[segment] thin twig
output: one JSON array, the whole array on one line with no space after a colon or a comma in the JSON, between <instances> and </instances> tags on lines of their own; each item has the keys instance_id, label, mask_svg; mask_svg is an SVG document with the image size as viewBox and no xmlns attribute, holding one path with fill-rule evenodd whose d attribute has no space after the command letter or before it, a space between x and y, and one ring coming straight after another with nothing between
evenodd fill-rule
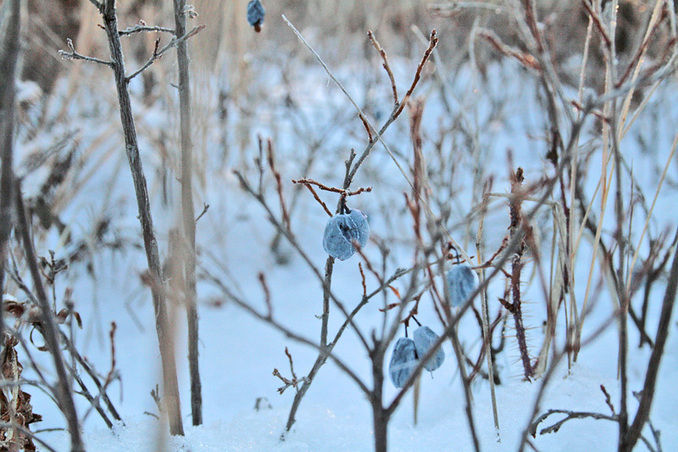
<instances>
[{"instance_id":1,"label":"thin twig","mask_svg":"<svg viewBox=\"0 0 678 452\"><path fill-rule=\"evenodd\" d=\"M108 66L112 67L114 63L113 61L108 61L93 57L83 55L77 52L74 47L72 40L69 38L67 38L67 44L69 51L58 50L58 52L61 56L63 58L67 60L81 60L91 62Z\"/></svg>"},{"instance_id":2,"label":"thin twig","mask_svg":"<svg viewBox=\"0 0 678 452\"><path fill-rule=\"evenodd\" d=\"M159 26L149 26L144 23L140 23L132 27L129 27L125 29L118 32L120 36L127 36L135 33L144 32L164 32L169 33L174 35L176 30L168 28Z\"/></svg>"},{"instance_id":3,"label":"thin twig","mask_svg":"<svg viewBox=\"0 0 678 452\"><path fill-rule=\"evenodd\" d=\"M372 44L380 55L383 60L383 66L386 71L388 76L391 83L392 90L394 102L394 105L398 105L399 103L397 90L394 76L389 64L386 52L379 43L371 30L368 30L368 36Z\"/></svg>"},{"instance_id":4,"label":"thin twig","mask_svg":"<svg viewBox=\"0 0 678 452\"><path fill-rule=\"evenodd\" d=\"M195 218L195 223L197 224L200 219L206 214L210 206L209 204L204 203L203 205L203 209L199 215Z\"/></svg>"},{"instance_id":5,"label":"thin twig","mask_svg":"<svg viewBox=\"0 0 678 452\"><path fill-rule=\"evenodd\" d=\"M125 77L126 82L128 83L134 78L140 74L153 64L157 60L162 57L164 53L181 43L194 36L207 26L205 25L198 25L185 34L178 38L174 38L162 48L158 49L158 41L156 41L154 51L145 64L129 75Z\"/></svg>"},{"instance_id":6,"label":"thin twig","mask_svg":"<svg viewBox=\"0 0 678 452\"><path fill-rule=\"evenodd\" d=\"M589 412L576 412L568 410L556 409L549 409L548 411L537 418L530 426L529 432L534 438L536 435L536 431L539 424L544 421L550 416L554 414L566 414L567 416L563 419L548 427L543 428L540 432L540 435L557 432L563 424L572 419L577 419L592 418L598 420L609 420L615 422L619 420L617 415L606 415L601 413Z\"/></svg>"},{"instance_id":7,"label":"thin twig","mask_svg":"<svg viewBox=\"0 0 678 452\"><path fill-rule=\"evenodd\" d=\"M663 354L670 327L671 317L678 289L678 252L674 257L664 298L661 312L655 344L648 364L642 394L637 412L629 428L625 442L629 450L633 449L641 434L643 427L648 420L654 396L659 367ZM675 235L678 237L678 228Z\"/></svg>"}]
</instances>

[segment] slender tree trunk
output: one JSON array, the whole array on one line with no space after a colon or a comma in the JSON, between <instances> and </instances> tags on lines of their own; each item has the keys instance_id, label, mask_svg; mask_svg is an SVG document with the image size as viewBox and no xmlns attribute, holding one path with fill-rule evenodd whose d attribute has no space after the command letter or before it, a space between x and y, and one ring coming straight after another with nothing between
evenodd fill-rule
<instances>
[{"instance_id":1,"label":"slender tree trunk","mask_svg":"<svg viewBox=\"0 0 678 452\"><path fill-rule=\"evenodd\" d=\"M5 11L5 35L0 37L0 81L0 133L1 159L2 165L0 177L0 296L4 290L5 274L5 264L7 253L7 245L12 228L11 215L14 183L13 166L14 124L15 114L15 82L20 43L20 0L12 0L1 6ZM4 327L3 310L0 308L0 338L2 338Z\"/></svg>"},{"instance_id":2,"label":"slender tree trunk","mask_svg":"<svg viewBox=\"0 0 678 452\"><path fill-rule=\"evenodd\" d=\"M181 195L185 250L182 254L184 258L185 291L188 326L188 347L191 393L191 405L193 425L202 425L202 402L198 347L199 335L199 321L197 307L196 277L195 230L195 217L192 188L192 166L191 105L189 64L187 43L184 39L177 46L179 77L180 124L181 138L181 159L182 163L181 182ZM178 39L186 33L185 0L174 0L175 20L175 32Z\"/></svg>"},{"instance_id":3,"label":"slender tree trunk","mask_svg":"<svg viewBox=\"0 0 678 452\"><path fill-rule=\"evenodd\" d=\"M285 432L290 431L296 420L296 413L302 400L320 369L325 363L335 344L328 344L329 310L330 312L330 296L329 289L331 286L333 270L334 258L328 257L326 262L323 295L323 310L321 322L321 329L320 346L327 351L320 352L311 370L307 376L301 388L295 395L290 412L288 416ZM285 433L282 436L284 439Z\"/></svg>"},{"instance_id":4,"label":"slender tree trunk","mask_svg":"<svg viewBox=\"0 0 678 452\"><path fill-rule=\"evenodd\" d=\"M137 137L128 88L128 81L125 75L125 67L118 29L114 0L107 0L102 13L110 48L120 108L120 112L125 141L127 155L133 179L147 260L152 280L151 287L162 366L164 389L164 398L169 420L171 435L184 435L182 420L172 331L169 326L162 272L157 242L153 228L148 191L139 151Z\"/></svg>"},{"instance_id":5,"label":"slender tree trunk","mask_svg":"<svg viewBox=\"0 0 678 452\"><path fill-rule=\"evenodd\" d=\"M388 421L384 408L380 406L373 406L374 439L375 443L375 452L387 452L387 429Z\"/></svg>"},{"instance_id":6,"label":"slender tree trunk","mask_svg":"<svg viewBox=\"0 0 678 452\"><path fill-rule=\"evenodd\" d=\"M384 376L383 371L384 353L380 351L381 345L375 343L375 349L371 354L374 388L370 397L373 411L373 423L375 452L387 452L387 430L390 414L383 406L383 388Z\"/></svg>"}]
</instances>

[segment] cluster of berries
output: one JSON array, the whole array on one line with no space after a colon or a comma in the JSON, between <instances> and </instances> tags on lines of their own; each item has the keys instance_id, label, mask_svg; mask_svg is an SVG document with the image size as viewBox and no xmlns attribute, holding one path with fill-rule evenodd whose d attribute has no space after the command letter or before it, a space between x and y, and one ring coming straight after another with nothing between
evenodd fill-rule
<instances>
[{"instance_id":1,"label":"cluster of berries","mask_svg":"<svg viewBox=\"0 0 678 452\"><path fill-rule=\"evenodd\" d=\"M390 362L389 369L390 377L394 385L398 388L404 387L403 386L419 363L421 357L425 357L440 337L427 326L421 326L415 330L413 335L414 339L407 337L402 337L397 340ZM443 363L445 358L445 353L440 347L437 352L423 365L425 369L432 372L440 367Z\"/></svg>"},{"instance_id":2,"label":"cluster of berries","mask_svg":"<svg viewBox=\"0 0 678 452\"><path fill-rule=\"evenodd\" d=\"M359 210L346 208L344 212L334 215L328 222L325 228L323 240L323 248L331 256L342 261L348 259L355 254L357 248L366 246L370 233L370 228L365 214ZM406 336L397 340L391 359L389 369L391 380L397 388L402 387L418 364L421 357L425 356L439 338L428 326L421 326L413 333L413 339ZM459 263L451 267L446 273L446 281L451 307L461 306L478 287L478 279L476 274L468 263ZM423 365L426 370L433 371L439 368L445 360L444 350L440 349Z\"/></svg>"}]
</instances>

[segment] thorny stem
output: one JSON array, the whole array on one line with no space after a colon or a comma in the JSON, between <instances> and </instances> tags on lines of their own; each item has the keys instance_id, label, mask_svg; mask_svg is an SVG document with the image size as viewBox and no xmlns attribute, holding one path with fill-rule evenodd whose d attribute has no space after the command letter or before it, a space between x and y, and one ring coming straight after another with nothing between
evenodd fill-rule
<instances>
[{"instance_id":1,"label":"thorny stem","mask_svg":"<svg viewBox=\"0 0 678 452\"><path fill-rule=\"evenodd\" d=\"M530 361L529 354L527 347L525 328L523 322L521 292L521 275L523 264L522 260L526 245L526 239L523 235L520 239L520 244L512 257L511 270L511 283L512 303L506 306L512 314L514 318L517 338L525 378L529 380L534 374L534 370ZM516 235L520 226L528 231L530 228L523 220L521 207L522 201L521 187L524 180L522 167L518 169L511 177L511 190L512 196L510 200L510 211L511 223L509 227L509 234L513 239Z\"/></svg>"}]
</instances>

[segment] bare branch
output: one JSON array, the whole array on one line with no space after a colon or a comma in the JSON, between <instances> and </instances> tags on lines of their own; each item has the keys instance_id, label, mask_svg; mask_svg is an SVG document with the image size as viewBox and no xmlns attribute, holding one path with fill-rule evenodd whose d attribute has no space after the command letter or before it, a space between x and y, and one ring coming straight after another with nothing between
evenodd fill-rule
<instances>
[{"instance_id":1,"label":"bare branch","mask_svg":"<svg viewBox=\"0 0 678 452\"><path fill-rule=\"evenodd\" d=\"M200 219L206 214L210 206L209 204L204 203L202 212L195 218L195 223L197 224Z\"/></svg>"},{"instance_id":2,"label":"bare branch","mask_svg":"<svg viewBox=\"0 0 678 452\"><path fill-rule=\"evenodd\" d=\"M157 60L163 56L163 54L180 43L194 36L207 26L205 25L196 26L184 35L178 38L174 38L167 44L163 48L158 49L159 40L156 40L155 48L151 56L144 65L126 77L125 79L127 83L140 74L153 64Z\"/></svg>"},{"instance_id":3,"label":"bare branch","mask_svg":"<svg viewBox=\"0 0 678 452\"><path fill-rule=\"evenodd\" d=\"M393 92L394 104L398 105L399 103L396 85L394 76L389 64L386 52L384 50L376 39L372 31L370 29L367 34L372 44L383 59L383 66L386 71L391 83L392 91Z\"/></svg>"},{"instance_id":4,"label":"bare branch","mask_svg":"<svg viewBox=\"0 0 678 452\"><path fill-rule=\"evenodd\" d=\"M670 328L671 317L678 289L678 252L674 257L664 298L659 322L655 345L649 360L643 388L638 409L635 417L629 428L627 437L623 440L631 451L640 437L643 427L648 420L654 396L659 367ZM678 229L675 234L678 236Z\"/></svg>"},{"instance_id":5,"label":"bare branch","mask_svg":"<svg viewBox=\"0 0 678 452\"><path fill-rule=\"evenodd\" d=\"M64 414L68 423L69 431L71 438L71 451L76 452L84 452L84 446L80 433L80 427L70 385L58 339L58 330L40 275L29 227L21 189L21 181L17 179L15 188L16 204L18 223L18 229L24 248L25 255L37 294L37 298L41 311L42 326L41 330L53 359L58 379L55 394L59 402L60 408Z\"/></svg>"},{"instance_id":6,"label":"bare branch","mask_svg":"<svg viewBox=\"0 0 678 452\"><path fill-rule=\"evenodd\" d=\"M78 53L75 49L72 41L69 37L67 40L67 45L70 51L59 50L58 52L63 59L72 60L81 60L95 63L105 65L111 67L114 65L113 61L108 61L93 57L83 55Z\"/></svg>"},{"instance_id":7,"label":"bare branch","mask_svg":"<svg viewBox=\"0 0 678 452\"><path fill-rule=\"evenodd\" d=\"M551 433L556 433L565 422L574 419L592 418L598 420L603 419L618 422L619 420L617 415L608 415L592 412L576 412L568 410L556 409L549 409L548 411L540 416L530 425L529 432L535 438L538 425L550 416L554 414L566 414L567 416L563 419L548 427L544 428L539 432L541 435Z\"/></svg>"},{"instance_id":8,"label":"bare branch","mask_svg":"<svg viewBox=\"0 0 678 452\"><path fill-rule=\"evenodd\" d=\"M125 29L118 32L120 36L127 36L135 33L144 32L164 32L169 33L175 35L175 30L169 28L157 26L149 26L142 22L133 27L129 27Z\"/></svg>"}]
</instances>

